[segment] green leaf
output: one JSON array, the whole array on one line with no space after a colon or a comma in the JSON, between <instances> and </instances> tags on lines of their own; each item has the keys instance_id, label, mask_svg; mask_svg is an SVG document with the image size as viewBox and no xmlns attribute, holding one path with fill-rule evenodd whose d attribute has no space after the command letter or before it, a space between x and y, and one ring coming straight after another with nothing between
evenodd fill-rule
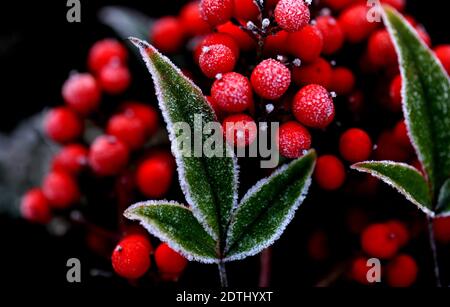
<instances>
[{"instance_id":1,"label":"green leaf","mask_svg":"<svg viewBox=\"0 0 450 307\"><path fill-rule=\"evenodd\" d=\"M203 127L210 122L216 121L215 115L201 91L192 81L185 77L179 69L166 57L160 54L154 47L139 39L131 38L132 42L137 46L153 78L160 107L169 132L169 136L172 144L172 150L177 162L180 184L187 201L196 217L214 239L224 241L224 237L229 222L231 211L237 203L237 189L238 173L236 160L234 153L223 139L222 157L215 155L209 158L203 154L198 158L193 153L189 156L184 152L183 137L180 131L175 131L174 123L187 123L191 128L191 140L194 140L194 116L202 115L201 122ZM202 133L203 142L211 136L212 134ZM219 136L223 138L222 132Z\"/></svg>"},{"instance_id":2,"label":"green leaf","mask_svg":"<svg viewBox=\"0 0 450 307\"><path fill-rule=\"evenodd\" d=\"M403 86L403 110L411 140L428 177L434 194L450 175L450 80L443 67L430 49L422 42L417 33L401 15L390 7L384 7L384 20L395 45L399 57Z\"/></svg>"},{"instance_id":3,"label":"green leaf","mask_svg":"<svg viewBox=\"0 0 450 307\"><path fill-rule=\"evenodd\" d=\"M101 8L98 14L99 20L104 24L112 28L122 39L126 39L131 36L138 37L136 38L144 39L148 38L150 29L155 20L143 14L139 11L130 8L119 6L107 6L102 8Z\"/></svg>"},{"instance_id":4,"label":"green leaf","mask_svg":"<svg viewBox=\"0 0 450 307\"><path fill-rule=\"evenodd\" d=\"M238 260L258 253L263 249L269 246L280 237L286 227L292 219L296 210L305 198L311 180L310 178L315 165L316 155L312 149L302 157L291 162L279 168L269 177L260 181L246 193L234 214L232 220L227 238L227 245L225 253L225 261L229 261Z\"/></svg>"},{"instance_id":5,"label":"green leaf","mask_svg":"<svg viewBox=\"0 0 450 307\"><path fill-rule=\"evenodd\" d=\"M390 161L367 161L354 164L351 168L363 172L368 173L390 185L396 189L424 212L430 216L434 216L432 209L430 192L425 178L413 167L407 164Z\"/></svg>"},{"instance_id":6,"label":"green leaf","mask_svg":"<svg viewBox=\"0 0 450 307\"><path fill-rule=\"evenodd\" d=\"M441 217L445 217L450 216L450 178L449 180L448 178L441 188L438 198L438 200L436 209L437 215Z\"/></svg>"},{"instance_id":7,"label":"green leaf","mask_svg":"<svg viewBox=\"0 0 450 307\"><path fill-rule=\"evenodd\" d=\"M168 243L170 247L179 252L190 260L194 260L205 263L217 263L216 242L206 231L193 215L190 209L175 202L163 201L148 201L135 204L129 207L124 214L128 219L137 220L151 233L163 241Z\"/></svg>"}]
</instances>

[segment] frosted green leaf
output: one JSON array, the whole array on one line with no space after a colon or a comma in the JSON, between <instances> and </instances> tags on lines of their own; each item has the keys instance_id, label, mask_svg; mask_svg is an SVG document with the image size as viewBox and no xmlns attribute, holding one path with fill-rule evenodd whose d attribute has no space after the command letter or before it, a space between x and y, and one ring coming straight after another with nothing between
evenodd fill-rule
<instances>
[{"instance_id":1,"label":"frosted green leaf","mask_svg":"<svg viewBox=\"0 0 450 307\"><path fill-rule=\"evenodd\" d=\"M311 150L302 157L295 160L279 168L270 176L260 181L247 192L234 214L232 220L227 238L227 243L225 253L225 261L229 261L238 260L258 253L263 249L269 246L279 238L288 224L292 219L296 210L304 200L311 181L310 177L314 168L316 157L315 151Z\"/></svg>"},{"instance_id":2,"label":"frosted green leaf","mask_svg":"<svg viewBox=\"0 0 450 307\"><path fill-rule=\"evenodd\" d=\"M206 100L200 89L190 80L184 76L180 70L166 57L161 54L152 46L148 43L135 38L130 39L138 47L142 56L153 79L160 108L166 123L172 145L172 151L176 160L180 184L187 201L196 217L214 239L224 241L224 236L230 218L230 214L237 202L237 191L238 173L236 159L233 152L224 140L222 157L217 156L209 157L203 156L199 157L184 155L180 131L174 131L174 123L184 122L190 126L193 140L194 130L194 115L202 115L202 126L209 122L216 121L215 114ZM205 133L201 135L204 141L211 135Z\"/></svg>"},{"instance_id":3,"label":"frosted green leaf","mask_svg":"<svg viewBox=\"0 0 450 307\"><path fill-rule=\"evenodd\" d=\"M440 190L439 194L438 199L436 210L438 216L442 216L445 217L450 216L450 179L448 179L443 185Z\"/></svg>"},{"instance_id":4,"label":"frosted green leaf","mask_svg":"<svg viewBox=\"0 0 450 307\"><path fill-rule=\"evenodd\" d=\"M425 178L413 167L407 164L390 161L367 161L354 164L352 168L362 172L368 173L375 177L380 179L396 189L410 201L429 216L434 216L432 209L430 192Z\"/></svg>"},{"instance_id":5,"label":"frosted green leaf","mask_svg":"<svg viewBox=\"0 0 450 307\"><path fill-rule=\"evenodd\" d=\"M402 91L403 103L403 110L411 140L428 177L433 193L436 193L444 182L450 175L450 83L449 78L444 69L431 50L422 42L417 33L401 15L390 7L385 7L383 16L385 23L394 42L399 59L403 85Z\"/></svg>"},{"instance_id":6,"label":"frosted green leaf","mask_svg":"<svg viewBox=\"0 0 450 307\"><path fill-rule=\"evenodd\" d=\"M190 209L175 202L163 201L147 201L135 204L129 207L124 214L128 219L140 221L141 225L146 228L149 232L163 241L167 242L171 248L179 252L188 259L206 263L213 263L217 262L216 243L214 239L208 234L194 216Z\"/></svg>"}]
</instances>

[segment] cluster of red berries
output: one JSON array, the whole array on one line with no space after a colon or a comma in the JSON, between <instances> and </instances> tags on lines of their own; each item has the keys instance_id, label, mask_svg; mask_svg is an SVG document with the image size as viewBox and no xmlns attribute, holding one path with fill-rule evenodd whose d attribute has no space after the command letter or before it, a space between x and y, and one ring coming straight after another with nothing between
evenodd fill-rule
<instances>
[{"instance_id":1,"label":"cluster of red berries","mask_svg":"<svg viewBox=\"0 0 450 307\"><path fill-rule=\"evenodd\" d=\"M163 281L173 281L177 280L187 265L187 260L182 256L172 249L166 243L162 243L154 250L150 241L145 234L138 233L136 234L129 234L122 238L120 242L115 247L111 257L113 269L121 277L129 279L137 279L142 277L152 266L151 255L153 255L155 263L157 267L159 275Z\"/></svg>"},{"instance_id":2,"label":"cluster of red berries","mask_svg":"<svg viewBox=\"0 0 450 307\"><path fill-rule=\"evenodd\" d=\"M418 274L418 266L414 258L407 254L401 252L401 249L407 245L411 237L411 233L407 226L403 222L396 220L392 220L384 223L377 223L368 225L363 231L361 235L361 245L364 255L360 256L353 260L350 271L351 276L355 281L366 285L370 283L367 274L371 267L368 263L368 258L376 258L383 262L383 270L381 270L381 277L389 286L396 287L409 287L416 281Z\"/></svg>"}]
</instances>

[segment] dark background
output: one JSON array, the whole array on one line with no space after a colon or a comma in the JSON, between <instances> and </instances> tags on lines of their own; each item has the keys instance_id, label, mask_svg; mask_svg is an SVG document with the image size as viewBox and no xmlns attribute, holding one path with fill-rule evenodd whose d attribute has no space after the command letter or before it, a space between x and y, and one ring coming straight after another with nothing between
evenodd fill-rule
<instances>
[{"instance_id":1,"label":"dark background","mask_svg":"<svg viewBox=\"0 0 450 307\"><path fill-rule=\"evenodd\" d=\"M70 24L66 20L66 0L58 1L2 1L0 12L0 107L0 132L7 133L13 129L19 121L49 106L60 105L62 101L60 94L61 85L72 69L84 71L86 54L92 43L99 39L113 34L108 28L98 23L96 13L101 6L115 4L134 7L151 16L159 16L167 14L176 14L182 1L167 0L135 1L103 1L81 0L82 22ZM91 268L96 267L110 273L109 264L94 257L80 247L76 236L60 239L49 237L44 228L30 225L22 221L0 215L0 283L4 282L10 285L44 286L49 285L68 286L65 282L65 261L70 257L78 257ZM430 0L426 1L408 0L408 12L424 25L432 38L433 45L449 42L448 10L444 8L446 1ZM305 278L298 277L300 283L307 278L307 274L314 274L314 268L301 269L298 273L291 268L303 259L296 252L303 249L294 247L286 248L288 240L296 238L301 231L299 219L295 219L293 227L296 233L288 232L281 240L274 261L279 257L283 259L274 270L274 280L276 285L290 285L286 280L303 273ZM253 258L238 264L230 265L231 283L235 285L257 285L258 262ZM193 281L196 285L213 286L216 279L215 267L191 264L181 285L188 285ZM95 277L82 285L109 285L120 286L126 284L121 279L107 277ZM340 218L331 210L323 215L321 223ZM392 194L391 202L397 201L396 194ZM198 276L191 272L202 272ZM341 204L333 203L337 207Z\"/></svg>"}]
</instances>

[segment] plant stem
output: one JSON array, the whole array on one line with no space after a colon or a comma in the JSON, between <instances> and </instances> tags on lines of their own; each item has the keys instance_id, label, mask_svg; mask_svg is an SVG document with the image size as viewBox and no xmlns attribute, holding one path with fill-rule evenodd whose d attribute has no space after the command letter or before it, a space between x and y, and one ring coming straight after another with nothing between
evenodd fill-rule
<instances>
[{"instance_id":1,"label":"plant stem","mask_svg":"<svg viewBox=\"0 0 450 307\"><path fill-rule=\"evenodd\" d=\"M271 267L272 251L270 247L268 247L261 253L260 258L260 270L259 283L259 287L269 287L270 283L271 275Z\"/></svg>"},{"instance_id":2,"label":"plant stem","mask_svg":"<svg viewBox=\"0 0 450 307\"><path fill-rule=\"evenodd\" d=\"M427 218L428 226L429 240L432 253L434 267L434 271L436 282L436 286L440 288L442 285L440 275L440 271L438 258L437 249L434 233L433 224L433 218L428 216Z\"/></svg>"},{"instance_id":3,"label":"plant stem","mask_svg":"<svg viewBox=\"0 0 450 307\"><path fill-rule=\"evenodd\" d=\"M228 287L228 280L225 265L225 263L221 262L219 262L218 265L219 274L220 278L221 287L225 287L224 288Z\"/></svg>"}]
</instances>

